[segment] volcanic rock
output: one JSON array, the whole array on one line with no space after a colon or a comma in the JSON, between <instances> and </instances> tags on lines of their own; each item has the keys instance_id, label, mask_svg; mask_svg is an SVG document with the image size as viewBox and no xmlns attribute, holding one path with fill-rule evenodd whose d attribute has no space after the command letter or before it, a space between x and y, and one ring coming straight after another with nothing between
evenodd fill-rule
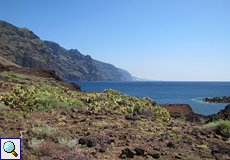
<instances>
[{"instance_id":1,"label":"volcanic rock","mask_svg":"<svg viewBox=\"0 0 230 160\"><path fill-rule=\"evenodd\" d=\"M200 120L197 116L193 111L191 107L187 104L170 104L166 103L168 104L160 104L158 105L164 108L170 113L172 117L177 118L179 118L183 116L185 117L187 121L194 122L200 122Z\"/></svg>"}]
</instances>

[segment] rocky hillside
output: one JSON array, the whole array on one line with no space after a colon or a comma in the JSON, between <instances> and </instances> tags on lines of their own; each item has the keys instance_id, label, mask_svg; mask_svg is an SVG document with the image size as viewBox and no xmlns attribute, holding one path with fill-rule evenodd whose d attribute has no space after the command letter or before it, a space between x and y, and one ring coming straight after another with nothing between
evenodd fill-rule
<instances>
[{"instance_id":1,"label":"rocky hillside","mask_svg":"<svg viewBox=\"0 0 230 160\"><path fill-rule=\"evenodd\" d=\"M20 66L32 68L43 68L56 70L56 66L57 66L55 58L53 54L49 52L49 51L44 42L36 35L31 31L25 28L19 28L12 25L6 22L2 21L0 21L0 56Z\"/></svg>"},{"instance_id":2,"label":"rocky hillside","mask_svg":"<svg viewBox=\"0 0 230 160\"><path fill-rule=\"evenodd\" d=\"M102 76L102 75L97 67L94 63L92 59L89 55L85 56L80 53L77 49L66 50L66 49L60 46L57 43L49 41L44 41L50 52L55 56L57 64L57 68L56 73L61 76L64 80L77 81L102 81L104 80Z\"/></svg>"},{"instance_id":3,"label":"rocky hillside","mask_svg":"<svg viewBox=\"0 0 230 160\"><path fill-rule=\"evenodd\" d=\"M211 122L207 124L198 124L194 122L193 113L190 107L183 104L178 104L174 105L170 104L164 105L165 109L159 106L149 98L137 98L126 95L114 90L105 90L101 93L89 93L70 90L70 88L60 83L61 80L50 79L50 74L45 74L49 77L36 77L33 75L15 73L19 68L13 71L11 67L5 66L0 66L0 90L1 94L0 99L0 138L21 138L21 159L26 160L49 159L77 160L82 159L87 160L98 159L102 160L131 159L145 160L148 159L157 159L161 160L170 159L202 160L206 159L219 160L225 160L230 159L230 127L229 114L230 106L226 107L218 118L224 117L225 121L216 118ZM50 73L49 69L45 71L38 70L39 76L43 76L43 73ZM177 114L171 117L166 109L172 110L171 114ZM185 112L190 112L192 116L190 120ZM32 70L23 68L25 72Z\"/></svg>"}]
</instances>

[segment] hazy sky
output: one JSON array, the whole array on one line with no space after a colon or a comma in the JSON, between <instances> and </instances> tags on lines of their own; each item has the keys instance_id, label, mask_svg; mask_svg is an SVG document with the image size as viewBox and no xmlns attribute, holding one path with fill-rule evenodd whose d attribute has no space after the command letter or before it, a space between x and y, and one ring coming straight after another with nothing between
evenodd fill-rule
<instances>
[{"instance_id":1,"label":"hazy sky","mask_svg":"<svg viewBox=\"0 0 230 160\"><path fill-rule=\"evenodd\" d=\"M179 81L230 81L230 0L35 0L0 0L0 20L6 21L18 27L25 27L31 30L43 40L48 40L56 42L66 49L78 49L83 55L89 55L94 59L113 64L117 67L127 70L134 76L147 79L156 80Z\"/></svg>"}]
</instances>

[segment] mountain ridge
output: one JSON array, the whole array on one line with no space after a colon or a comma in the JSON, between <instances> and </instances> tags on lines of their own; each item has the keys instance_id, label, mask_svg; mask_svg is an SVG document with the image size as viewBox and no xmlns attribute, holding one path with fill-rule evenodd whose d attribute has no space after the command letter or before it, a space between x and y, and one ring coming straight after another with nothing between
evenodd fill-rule
<instances>
[{"instance_id":1,"label":"mountain ridge","mask_svg":"<svg viewBox=\"0 0 230 160\"><path fill-rule=\"evenodd\" d=\"M131 74L124 70L120 70L113 65L108 63L95 60L89 55L84 55L80 53L77 49L72 49L68 50L61 46L57 43L52 41L42 40L35 34L27 28L20 28L13 25L7 22L0 20L0 60L6 65L8 64L32 68L42 68L55 70L55 71L63 80L76 81L121 81L127 79L123 77L129 77Z\"/></svg>"},{"instance_id":2,"label":"mountain ridge","mask_svg":"<svg viewBox=\"0 0 230 160\"><path fill-rule=\"evenodd\" d=\"M16 27L9 23L4 21L0 21L0 55L7 60L12 62L20 66L32 68L43 68L56 70L56 62L55 58L48 50L46 46L43 41L39 40L41 39L31 31L25 28L20 28Z\"/></svg>"},{"instance_id":3,"label":"mountain ridge","mask_svg":"<svg viewBox=\"0 0 230 160\"><path fill-rule=\"evenodd\" d=\"M93 62L94 60L94 62L97 66L102 74L103 79L106 81L122 81L121 73L118 70L114 65L107 63L99 61L94 59Z\"/></svg>"},{"instance_id":4,"label":"mountain ridge","mask_svg":"<svg viewBox=\"0 0 230 160\"><path fill-rule=\"evenodd\" d=\"M61 76L64 80L83 81L98 81L103 80L102 76L97 67L93 62L92 58L88 55L85 56L80 53L77 49L74 49L68 50L62 47L58 44L54 42L50 41L44 41L50 52L55 56L57 63L57 74ZM65 71L69 70L68 71L68 72Z\"/></svg>"}]
</instances>

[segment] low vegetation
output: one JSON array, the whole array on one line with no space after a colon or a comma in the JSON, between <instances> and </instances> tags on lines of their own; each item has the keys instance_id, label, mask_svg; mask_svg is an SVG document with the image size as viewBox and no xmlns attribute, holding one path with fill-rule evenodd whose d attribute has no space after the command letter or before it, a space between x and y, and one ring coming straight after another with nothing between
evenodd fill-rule
<instances>
[{"instance_id":1,"label":"low vegetation","mask_svg":"<svg viewBox=\"0 0 230 160\"><path fill-rule=\"evenodd\" d=\"M166 139L168 144L160 147L166 147L173 148L178 145L188 143L187 147L194 143L194 149L206 149L208 154L211 150L209 143L199 143L196 137L196 131L188 126L185 116L179 117L183 120L175 123L171 122L172 118L167 110L157 105L153 106L150 98L146 97L140 98L129 96L112 89L106 89L101 93L91 93L71 91L52 79L32 77L12 72L2 72L0 75L1 78L0 85L1 92L0 97L1 120L5 120L5 122L12 126L7 134L9 138L11 133L19 132L22 139L26 138L30 153L40 159L75 159L93 159L94 153L103 152L109 148L109 155L116 154L113 150L112 141L118 147L141 144L144 140L146 144L155 143L163 143ZM200 127L204 130L214 130L223 137L230 138L230 121L227 120L223 121L216 117L212 122ZM145 113L136 120L127 120L126 116L142 115L139 113ZM91 148L91 152L85 150L85 146L97 148L97 151ZM30 129L24 130L23 127L16 127L19 125L23 126L30 125ZM182 154L177 157L185 157L189 159L190 155ZM4 125L0 125L1 129L0 134L4 133ZM177 127L181 122L184 127ZM155 144L155 149L159 150ZM183 133L189 133L187 136Z\"/></svg>"},{"instance_id":2,"label":"low vegetation","mask_svg":"<svg viewBox=\"0 0 230 160\"><path fill-rule=\"evenodd\" d=\"M209 123L205 125L204 126L205 129L216 129L218 132L219 133L224 136L228 138L230 138L230 121L228 120L216 120L218 121L214 121Z\"/></svg>"},{"instance_id":3,"label":"low vegetation","mask_svg":"<svg viewBox=\"0 0 230 160\"><path fill-rule=\"evenodd\" d=\"M10 108L18 109L26 111L48 111L54 108L61 108L67 109L75 105L79 105L85 109L91 108L94 110L99 110L104 107L115 110L117 114L129 114L135 111L138 112L142 109L147 108L152 110L155 118L162 118L163 120L170 121L171 119L170 114L164 109L159 106L153 106L148 102L146 97L142 98L138 98L126 95L123 94L115 90L109 89L105 89L102 93L98 93L90 94L82 92L68 91L68 89L62 86L57 83L52 85L48 82L41 79L36 78L34 79L20 74L16 74L12 72L4 72L0 75L10 79L20 82L27 80L26 86L25 84L15 84L11 83L13 86L11 93L7 92L3 93L1 97L0 96L0 101L4 104L12 107ZM35 81L38 82L28 86L28 85ZM4 87L5 82L1 82Z\"/></svg>"}]
</instances>

